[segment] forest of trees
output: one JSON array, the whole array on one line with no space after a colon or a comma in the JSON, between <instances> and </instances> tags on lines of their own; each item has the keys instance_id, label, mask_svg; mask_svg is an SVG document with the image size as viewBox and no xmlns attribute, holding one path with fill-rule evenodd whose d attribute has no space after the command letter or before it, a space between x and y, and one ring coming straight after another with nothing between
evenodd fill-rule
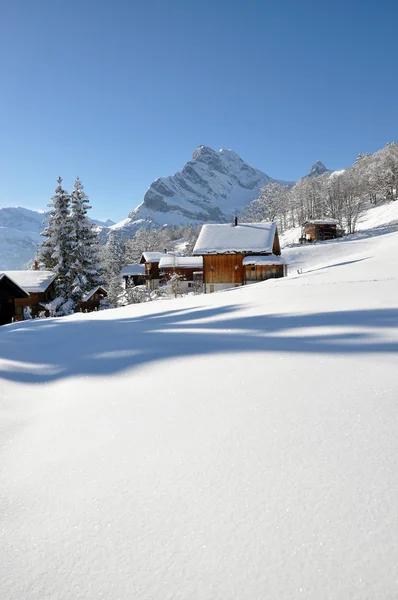
<instances>
[{"instance_id":1,"label":"forest of trees","mask_svg":"<svg viewBox=\"0 0 398 600\"><path fill-rule=\"evenodd\" d=\"M398 193L398 144L392 142L375 154L359 155L353 166L343 171L329 172L319 176L302 178L293 186L285 186L272 182L263 187L258 198L249 204L242 218L247 222L255 222L265 220L276 220L280 231L301 225L307 220L325 217L336 219L340 226L347 234L354 233L359 218L367 207L382 200L396 200Z\"/></svg>"}]
</instances>

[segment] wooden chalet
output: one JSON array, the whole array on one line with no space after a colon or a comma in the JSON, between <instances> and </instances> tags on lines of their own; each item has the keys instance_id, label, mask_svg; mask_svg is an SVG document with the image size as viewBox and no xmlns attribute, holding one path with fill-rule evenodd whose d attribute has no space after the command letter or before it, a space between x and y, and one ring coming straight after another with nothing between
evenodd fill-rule
<instances>
[{"instance_id":1,"label":"wooden chalet","mask_svg":"<svg viewBox=\"0 0 398 600\"><path fill-rule=\"evenodd\" d=\"M192 291L199 291L199 287L198 283L200 280L199 274L202 274L203 270L203 258L200 256L193 256L187 257L168 255L161 258L159 264L159 270L160 276L165 283L169 280L173 273L177 273L181 278L179 287L182 293L186 293Z\"/></svg>"},{"instance_id":2,"label":"wooden chalet","mask_svg":"<svg viewBox=\"0 0 398 600\"><path fill-rule=\"evenodd\" d=\"M329 219L326 218L322 219L310 220L303 223L300 241L302 243L308 242L311 243L319 241L324 241L337 238L342 236L344 232L338 227L338 222L334 219Z\"/></svg>"},{"instance_id":3,"label":"wooden chalet","mask_svg":"<svg viewBox=\"0 0 398 600\"><path fill-rule=\"evenodd\" d=\"M145 265L145 272L146 284L148 289L152 290L158 288L160 283L161 277L159 271L159 263L161 258L169 256L166 252L143 252L140 263Z\"/></svg>"},{"instance_id":4,"label":"wooden chalet","mask_svg":"<svg viewBox=\"0 0 398 600\"><path fill-rule=\"evenodd\" d=\"M0 325L2 325L10 323L17 319L16 308L16 301L25 300L29 298L29 293L18 285L10 276L5 273L0 273Z\"/></svg>"},{"instance_id":5,"label":"wooden chalet","mask_svg":"<svg viewBox=\"0 0 398 600\"><path fill-rule=\"evenodd\" d=\"M281 253L276 223L272 222L248 223L239 224L236 217L234 224L209 224L203 225L194 249L193 255L203 255L203 287L205 294L220 290L274 278L284 277L287 273L287 267L285 262L281 257Z\"/></svg>"},{"instance_id":6,"label":"wooden chalet","mask_svg":"<svg viewBox=\"0 0 398 600\"><path fill-rule=\"evenodd\" d=\"M127 265L122 268L121 276L123 279L125 284L125 288L132 286L145 285L146 281L145 264L133 264L131 265Z\"/></svg>"},{"instance_id":7,"label":"wooden chalet","mask_svg":"<svg viewBox=\"0 0 398 600\"><path fill-rule=\"evenodd\" d=\"M31 316L34 317L40 312L44 310L44 305L55 298L55 282L56 274L51 271L29 270L17 270L13 271L5 271L5 274L13 280L17 285L28 293L28 297L20 297L15 299L15 316L16 320L23 320L25 308L29 308Z\"/></svg>"},{"instance_id":8,"label":"wooden chalet","mask_svg":"<svg viewBox=\"0 0 398 600\"><path fill-rule=\"evenodd\" d=\"M77 309L86 312L91 312L99 309L100 305L107 296L107 291L102 286L98 286L93 289L83 296L82 300L77 304Z\"/></svg>"}]
</instances>

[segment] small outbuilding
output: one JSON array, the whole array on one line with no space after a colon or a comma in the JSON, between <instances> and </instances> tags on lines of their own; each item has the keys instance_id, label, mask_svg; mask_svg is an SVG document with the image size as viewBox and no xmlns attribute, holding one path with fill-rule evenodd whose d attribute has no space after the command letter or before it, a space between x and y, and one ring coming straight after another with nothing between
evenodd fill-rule
<instances>
[{"instance_id":1,"label":"small outbuilding","mask_svg":"<svg viewBox=\"0 0 398 600\"><path fill-rule=\"evenodd\" d=\"M29 293L18 285L10 276L3 272L4 273L0 273L0 325L2 325L10 323L17 318L16 311L16 302L19 300L25 300L29 298Z\"/></svg>"},{"instance_id":2,"label":"small outbuilding","mask_svg":"<svg viewBox=\"0 0 398 600\"><path fill-rule=\"evenodd\" d=\"M125 285L125 289L131 286L144 285L146 281L145 264L133 264L131 265L127 265L122 268L121 277L123 278Z\"/></svg>"},{"instance_id":3,"label":"small outbuilding","mask_svg":"<svg viewBox=\"0 0 398 600\"><path fill-rule=\"evenodd\" d=\"M203 267L203 260L202 256L189 256L191 257L168 255L161 258L159 262L159 272L160 276L164 282L167 282L174 273L178 274L181 278L179 287L182 293L186 293L192 291L197 291L199 278L197 274L202 273Z\"/></svg>"},{"instance_id":4,"label":"small outbuilding","mask_svg":"<svg viewBox=\"0 0 398 600\"><path fill-rule=\"evenodd\" d=\"M91 312L99 309L100 305L107 296L107 291L102 286L98 286L93 289L83 296L82 300L78 304L78 309L84 312Z\"/></svg>"},{"instance_id":5,"label":"small outbuilding","mask_svg":"<svg viewBox=\"0 0 398 600\"><path fill-rule=\"evenodd\" d=\"M300 241L303 243L307 242L311 243L319 241L324 241L337 238L342 236L344 232L338 227L338 220L327 218L322 218L324 219L309 220L303 223Z\"/></svg>"},{"instance_id":6,"label":"small outbuilding","mask_svg":"<svg viewBox=\"0 0 398 600\"><path fill-rule=\"evenodd\" d=\"M205 294L211 292L277 277L282 277L287 274L286 265L280 257L281 252L276 222L244 223L239 224L236 217L233 224L209 224L203 225L194 249L193 255L203 255L203 286Z\"/></svg>"}]
</instances>

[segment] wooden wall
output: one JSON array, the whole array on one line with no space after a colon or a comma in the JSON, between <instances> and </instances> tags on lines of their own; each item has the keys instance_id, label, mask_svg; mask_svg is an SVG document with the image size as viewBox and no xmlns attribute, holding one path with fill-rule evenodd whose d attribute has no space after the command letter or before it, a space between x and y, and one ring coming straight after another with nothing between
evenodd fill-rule
<instances>
[{"instance_id":1,"label":"wooden wall","mask_svg":"<svg viewBox=\"0 0 398 600\"><path fill-rule=\"evenodd\" d=\"M244 285L244 268L242 262L245 255L241 254L222 254L218 255L203 255L203 282L206 284L220 283L240 285Z\"/></svg>"},{"instance_id":2,"label":"wooden wall","mask_svg":"<svg viewBox=\"0 0 398 600\"><path fill-rule=\"evenodd\" d=\"M254 282L263 281L272 278L279 278L284 276L284 269L283 265L249 265L244 267L245 269L245 282L249 283Z\"/></svg>"}]
</instances>

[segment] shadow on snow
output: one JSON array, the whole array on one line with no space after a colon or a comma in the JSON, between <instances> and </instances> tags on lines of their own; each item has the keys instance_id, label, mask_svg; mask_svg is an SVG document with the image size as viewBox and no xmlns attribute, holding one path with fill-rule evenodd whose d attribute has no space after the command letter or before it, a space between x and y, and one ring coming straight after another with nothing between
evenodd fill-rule
<instances>
[{"instance_id":1,"label":"shadow on snow","mask_svg":"<svg viewBox=\"0 0 398 600\"><path fill-rule=\"evenodd\" d=\"M0 357L5 360L0 372L0 377L16 382L31 383L45 383L73 376L105 376L160 360L219 353L276 352L340 354L361 353L392 353L398 351L398 343L383 338L383 330L388 329L390 334L398 328L398 309L382 309L296 315L270 314L237 317L236 313L242 306L232 305L218 308L191 308L129 318L73 320L56 319L35 321L19 326L5 326L0 332Z\"/></svg>"}]
</instances>

